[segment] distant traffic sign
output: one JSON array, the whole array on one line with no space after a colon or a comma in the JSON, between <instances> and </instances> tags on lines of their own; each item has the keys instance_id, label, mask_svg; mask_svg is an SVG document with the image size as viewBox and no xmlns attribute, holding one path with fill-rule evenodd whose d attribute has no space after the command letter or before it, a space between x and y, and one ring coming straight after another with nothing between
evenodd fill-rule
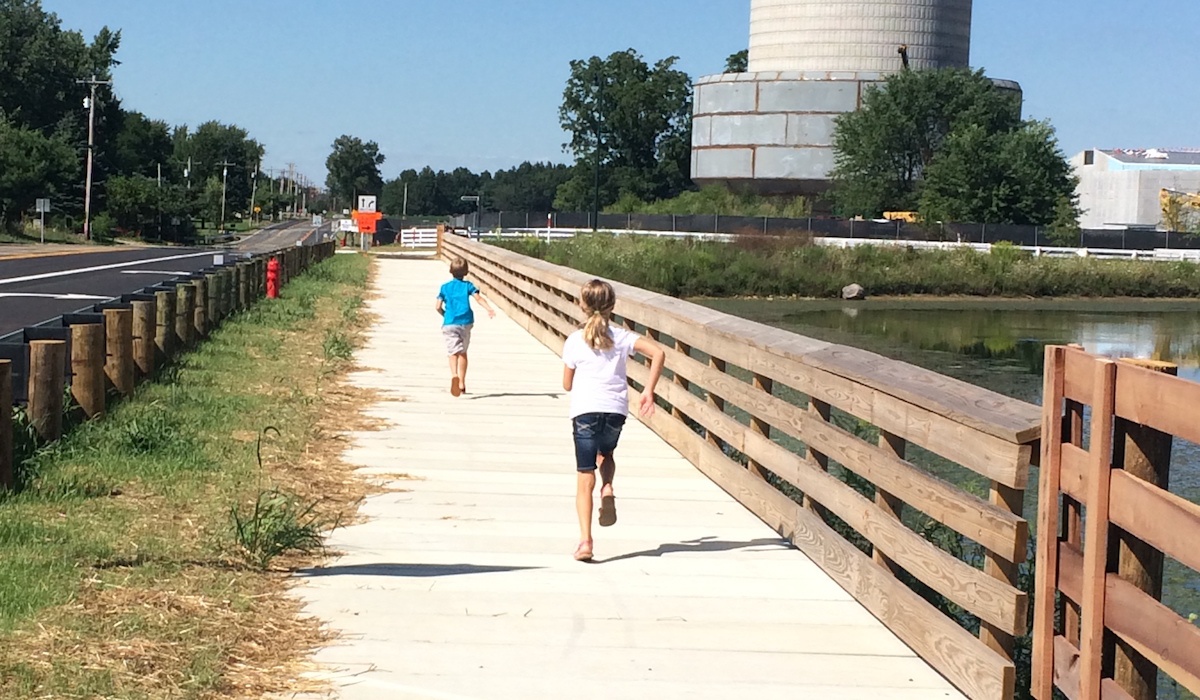
<instances>
[{"instance_id":1,"label":"distant traffic sign","mask_svg":"<svg viewBox=\"0 0 1200 700\"><path fill-rule=\"evenodd\" d=\"M37 198L36 201L36 207L35 211L38 213L48 213L50 210L50 200L47 198Z\"/></svg>"},{"instance_id":2,"label":"distant traffic sign","mask_svg":"<svg viewBox=\"0 0 1200 700\"><path fill-rule=\"evenodd\" d=\"M360 195L358 198L358 205L357 210L360 212L375 212L377 209L377 197L373 195Z\"/></svg>"}]
</instances>

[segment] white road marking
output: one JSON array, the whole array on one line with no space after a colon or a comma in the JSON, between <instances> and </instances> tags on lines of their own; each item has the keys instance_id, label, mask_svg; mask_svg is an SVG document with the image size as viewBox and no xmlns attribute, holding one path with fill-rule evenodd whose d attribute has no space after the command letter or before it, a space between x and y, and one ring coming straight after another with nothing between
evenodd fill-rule
<instances>
[{"instance_id":1,"label":"white road marking","mask_svg":"<svg viewBox=\"0 0 1200 700\"><path fill-rule=\"evenodd\" d=\"M178 276L192 274L185 271L149 270L124 270L121 274L148 274L157 275Z\"/></svg>"},{"instance_id":2,"label":"white road marking","mask_svg":"<svg viewBox=\"0 0 1200 700\"><path fill-rule=\"evenodd\" d=\"M0 299L9 298L39 298L61 300L97 300L102 301L110 299L112 297L70 293L62 294L32 293L14 293L0 292Z\"/></svg>"},{"instance_id":3,"label":"white road marking","mask_svg":"<svg viewBox=\"0 0 1200 700\"><path fill-rule=\"evenodd\" d=\"M82 268L18 277L0 279L0 285L10 284L75 275L106 270L133 267L170 261L215 255L211 252L203 252L158 258Z\"/></svg>"}]
</instances>

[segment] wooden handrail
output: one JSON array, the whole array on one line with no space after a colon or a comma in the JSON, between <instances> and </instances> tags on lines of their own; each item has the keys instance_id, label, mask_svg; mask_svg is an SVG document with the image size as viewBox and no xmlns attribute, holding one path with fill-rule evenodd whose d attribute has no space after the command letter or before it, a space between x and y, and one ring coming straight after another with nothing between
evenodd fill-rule
<instances>
[{"instance_id":1,"label":"wooden handrail","mask_svg":"<svg viewBox=\"0 0 1200 700\"><path fill-rule=\"evenodd\" d=\"M812 339L635 287L614 283L618 299L615 314L623 324L662 342L667 354L666 368L672 380L658 383L657 394L671 409L659 412L646 423L740 502L790 540L969 697L1007 700L1014 693L1013 637L1027 632L1028 599L1016 585L1017 564L1025 560L1029 531L1020 507L1040 430L1040 409L935 373L863 351ZM461 256L470 262L472 277L511 317L556 352L578 323L577 291L593 276L461 237L443 235L440 248L442 257ZM918 511L982 547L984 568L964 562L917 533L897 513ZM917 446L981 475L992 484L986 498L938 478L914 463L898 445ZM977 639L900 581L905 572L980 619L982 628ZM832 422L830 408L878 428L887 441L882 446ZM853 488L829 466L838 466L871 483L885 498L871 499ZM833 524L851 527L879 556L865 554L835 530ZM631 362L628 376L637 385L644 385L647 369ZM785 484L804 494L801 502L779 490Z\"/></svg>"}]
</instances>

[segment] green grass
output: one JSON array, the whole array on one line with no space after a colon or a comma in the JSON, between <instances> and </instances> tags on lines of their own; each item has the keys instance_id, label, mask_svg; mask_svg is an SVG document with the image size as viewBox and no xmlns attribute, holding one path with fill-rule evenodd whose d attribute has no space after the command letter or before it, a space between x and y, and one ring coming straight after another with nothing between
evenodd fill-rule
<instances>
[{"instance_id":1,"label":"green grass","mask_svg":"<svg viewBox=\"0 0 1200 700\"><path fill-rule=\"evenodd\" d=\"M1186 298L1200 294L1200 265L1186 262L1119 261L1090 258L1036 258L1011 246L998 246L990 253L980 253L968 248L940 251L881 246L866 246L844 249L812 245L807 238L750 236L728 243L598 234L549 243L531 238L502 240L497 243L514 251L629 284L680 297L788 296L837 298L845 285L858 282L873 296L910 295L1036 297L1125 297Z\"/></svg>"},{"instance_id":2,"label":"green grass","mask_svg":"<svg viewBox=\"0 0 1200 700\"><path fill-rule=\"evenodd\" d=\"M63 440L26 456L21 465L22 491L0 497L0 698L55 697L221 697L226 691L228 665L238 658L234 648L263 625L254 619L275 584L258 570L286 548L273 543L270 557L250 556L237 535L231 512L247 513L268 494L280 494L289 505L312 502L303 454L321 430L325 379L348 359L360 306L345 301L365 289L369 259L364 256L335 256L289 284L279 301L263 302L231 319L209 339L98 422L82 424ZM328 332L339 334L336 352L322 351ZM321 522L331 522L338 514L321 512ZM265 468L259 466L259 440Z\"/></svg>"}]
</instances>

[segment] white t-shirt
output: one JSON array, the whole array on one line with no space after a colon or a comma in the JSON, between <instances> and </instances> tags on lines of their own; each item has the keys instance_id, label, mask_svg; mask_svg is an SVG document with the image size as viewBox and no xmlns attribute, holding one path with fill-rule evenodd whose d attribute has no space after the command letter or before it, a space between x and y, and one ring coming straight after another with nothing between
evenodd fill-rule
<instances>
[{"instance_id":1,"label":"white t-shirt","mask_svg":"<svg viewBox=\"0 0 1200 700\"><path fill-rule=\"evenodd\" d=\"M635 354L634 345L639 338L637 334L610 324L610 335L615 343L609 350L595 350L588 346L581 330L574 331L566 340L563 347L562 358L566 366L575 370L573 385L570 395L570 418L589 413L612 413L628 415L628 386L626 368L627 358Z\"/></svg>"}]
</instances>

